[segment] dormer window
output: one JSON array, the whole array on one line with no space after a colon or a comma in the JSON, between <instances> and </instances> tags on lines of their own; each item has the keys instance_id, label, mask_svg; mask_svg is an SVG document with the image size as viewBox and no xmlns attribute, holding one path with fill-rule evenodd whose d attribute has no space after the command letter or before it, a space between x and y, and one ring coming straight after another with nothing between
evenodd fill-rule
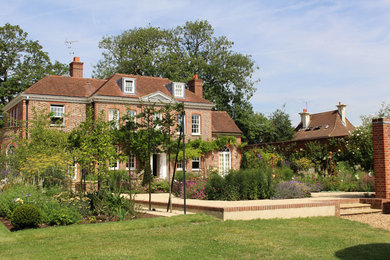
<instances>
[{"instance_id":1,"label":"dormer window","mask_svg":"<svg viewBox=\"0 0 390 260\"><path fill-rule=\"evenodd\" d=\"M185 88L185 84L183 83L175 83L177 82L173 83L173 94L175 98L184 98Z\"/></svg>"},{"instance_id":2,"label":"dormer window","mask_svg":"<svg viewBox=\"0 0 390 260\"><path fill-rule=\"evenodd\" d=\"M124 78L122 79L122 83L123 93L126 94L135 94L136 92L136 80L132 78Z\"/></svg>"}]
</instances>

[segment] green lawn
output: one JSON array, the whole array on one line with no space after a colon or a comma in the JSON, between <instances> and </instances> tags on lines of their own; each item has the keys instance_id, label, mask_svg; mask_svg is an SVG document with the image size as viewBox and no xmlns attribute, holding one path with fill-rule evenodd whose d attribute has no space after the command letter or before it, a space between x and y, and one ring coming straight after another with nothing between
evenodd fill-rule
<instances>
[{"instance_id":1,"label":"green lawn","mask_svg":"<svg viewBox=\"0 0 390 260\"><path fill-rule=\"evenodd\" d=\"M58 259L64 258L115 259L121 258L134 259L263 259L330 259L338 257L342 259L388 259L390 255L390 232L369 227L368 225L332 217L280 220L228 221L224 222L208 216L200 215L190 215L168 218L143 219L123 222L72 226L25 230L11 233L0 224L0 259L43 259L47 258Z\"/></svg>"}]
</instances>

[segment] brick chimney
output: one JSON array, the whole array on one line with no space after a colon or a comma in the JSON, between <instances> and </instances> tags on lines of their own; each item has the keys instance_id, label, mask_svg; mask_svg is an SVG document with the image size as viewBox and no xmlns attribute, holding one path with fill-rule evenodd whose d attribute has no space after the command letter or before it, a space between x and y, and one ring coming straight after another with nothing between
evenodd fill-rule
<instances>
[{"instance_id":1,"label":"brick chimney","mask_svg":"<svg viewBox=\"0 0 390 260\"><path fill-rule=\"evenodd\" d=\"M311 113L307 112L307 109L303 109L303 112L299 113L301 117L302 128L304 129L308 128L308 127L310 123L310 114Z\"/></svg>"},{"instance_id":2,"label":"brick chimney","mask_svg":"<svg viewBox=\"0 0 390 260\"><path fill-rule=\"evenodd\" d=\"M337 106L339 115L340 115L342 123L345 125L346 125L346 115L345 117L346 106L345 104L341 104L341 102L339 102L339 104Z\"/></svg>"},{"instance_id":3,"label":"brick chimney","mask_svg":"<svg viewBox=\"0 0 390 260\"><path fill-rule=\"evenodd\" d=\"M80 58L78 57L74 57L73 62L70 63L70 76L73 77L79 78L83 78L83 62L80 62Z\"/></svg>"},{"instance_id":4,"label":"brick chimney","mask_svg":"<svg viewBox=\"0 0 390 260\"><path fill-rule=\"evenodd\" d=\"M190 81L188 83L189 90L193 92L196 95L202 98L203 98L203 81L202 79L198 79L198 75L196 73L194 76L193 74L193 79Z\"/></svg>"}]
</instances>

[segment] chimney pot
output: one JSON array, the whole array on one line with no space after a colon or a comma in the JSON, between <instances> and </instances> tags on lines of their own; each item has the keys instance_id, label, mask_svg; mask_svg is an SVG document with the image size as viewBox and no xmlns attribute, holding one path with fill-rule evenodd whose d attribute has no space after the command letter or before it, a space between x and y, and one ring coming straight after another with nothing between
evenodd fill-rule
<instances>
[{"instance_id":1,"label":"chimney pot","mask_svg":"<svg viewBox=\"0 0 390 260\"><path fill-rule=\"evenodd\" d=\"M80 61L80 57L74 57L74 60L72 61L79 62Z\"/></svg>"}]
</instances>

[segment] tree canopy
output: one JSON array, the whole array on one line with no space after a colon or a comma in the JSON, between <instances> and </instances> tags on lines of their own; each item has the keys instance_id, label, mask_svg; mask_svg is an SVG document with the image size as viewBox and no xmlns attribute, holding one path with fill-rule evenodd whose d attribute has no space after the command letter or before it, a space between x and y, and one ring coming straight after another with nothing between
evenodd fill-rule
<instances>
[{"instance_id":1,"label":"tree canopy","mask_svg":"<svg viewBox=\"0 0 390 260\"><path fill-rule=\"evenodd\" d=\"M7 23L2 27L0 27L0 108L7 103L19 93L23 91L37 81L47 74L54 74L61 75L68 71L68 66L57 61L52 63L47 53L43 51L43 49L39 42L28 39L28 33L23 31L18 25L12 25Z\"/></svg>"},{"instance_id":2,"label":"tree canopy","mask_svg":"<svg viewBox=\"0 0 390 260\"><path fill-rule=\"evenodd\" d=\"M103 37L99 45L103 52L103 58L95 65L94 77L101 78L107 77L114 73L120 73L164 77L180 82L188 82L194 74L198 74L200 78L204 80L203 94L205 98L216 104L215 109L228 112L233 119L246 135L245 120L240 119L253 109L250 100L255 91L254 84L258 81L252 77L257 68L254 61L250 55L245 55L232 50L233 42L228 40L225 36L215 36L213 27L206 20L187 21L183 26L170 29L162 29L158 27L148 26L144 28L136 28L128 30L119 35Z\"/></svg>"}]
</instances>

